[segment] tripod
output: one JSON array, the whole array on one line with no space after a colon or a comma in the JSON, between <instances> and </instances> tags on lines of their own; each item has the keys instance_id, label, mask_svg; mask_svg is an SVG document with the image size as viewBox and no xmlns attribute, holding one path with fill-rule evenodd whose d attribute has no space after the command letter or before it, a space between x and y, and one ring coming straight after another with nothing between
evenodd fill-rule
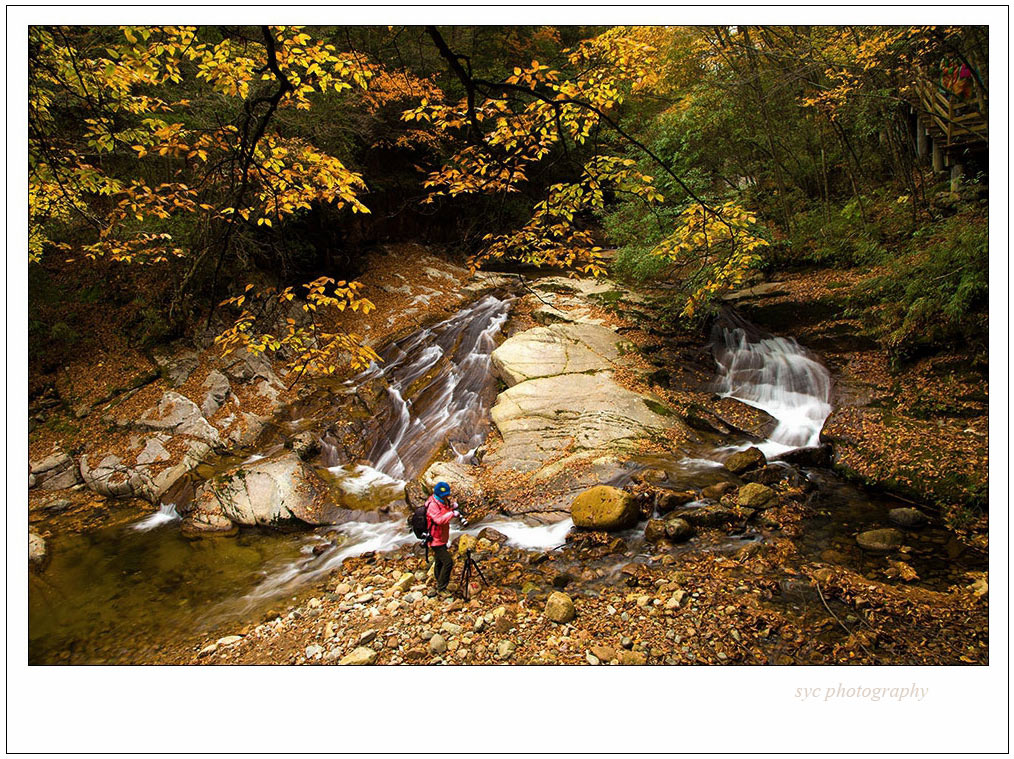
<instances>
[{"instance_id":1,"label":"tripod","mask_svg":"<svg viewBox=\"0 0 1014 759\"><path fill-rule=\"evenodd\" d=\"M489 586L485 578L477 561L473 558L471 549L466 550L461 579L461 596L464 601L468 601L470 592L469 588L473 569L477 573L483 584Z\"/></svg>"}]
</instances>

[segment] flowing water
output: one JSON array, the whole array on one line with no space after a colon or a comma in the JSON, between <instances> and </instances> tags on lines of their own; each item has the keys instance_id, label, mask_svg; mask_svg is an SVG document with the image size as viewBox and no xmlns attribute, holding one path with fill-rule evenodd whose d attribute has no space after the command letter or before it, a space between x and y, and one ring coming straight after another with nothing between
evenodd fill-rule
<instances>
[{"instance_id":1,"label":"flowing water","mask_svg":"<svg viewBox=\"0 0 1014 759\"><path fill-rule=\"evenodd\" d=\"M297 533L243 528L235 538L185 540L174 523L179 519L170 501L153 514L127 526L119 525L81 534L56 535L50 542L52 558L44 573L30 576L30 662L35 663L125 662L146 660L166 640L211 630L263 608L336 569L347 558L372 551L386 552L415 542L402 517L382 522L375 512L364 512L362 520ZM360 501L365 509L379 492L389 500L447 444L458 461L468 462L485 439L496 388L489 358L509 311L511 299L488 295L441 322L385 347L380 353L382 360L348 383L349 389L382 380L387 395L374 420L372 445L366 463L337 463L333 447L321 456L345 503ZM552 548L561 544L570 522L547 527L529 527L521 522L500 521L488 524L504 532L515 545L526 548ZM250 464L279 448L276 442L242 461ZM305 425L306 419L281 423L294 430ZM231 456L222 465L240 463ZM192 482L180 497L193 492Z\"/></svg>"},{"instance_id":2,"label":"flowing water","mask_svg":"<svg viewBox=\"0 0 1014 759\"><path fill-rule=\"evenodd\" d=\"M769 457L798 448L817 446L821 429L831 410L830 400L831 380L828 370L792 338L768 337L753 340L744 327L723 328L713 349L719 372L715 390L724 397L730 397L770 414L778 423L768 439L757 446Z\"/></svg>"},{"instance_id":3,"label":"flowing water","mask_svg":"<svg viewBox=\"0 0 1014 759\"><path fill-rule=\"evenodd\" d=\"M291 532L243 528L237 537L189 541L180 535L172 502L132 525L53 537L51 562L43 574L29 577L29 658L31 663L150 662L165 643L188 636L199 640L231 621L247 620L339 567L345 559L371 551L387 552L415 543L402 517L387 520L374 509L341 525ZM510 300L490 294L447 319L388 346L380 352L383 360L346 384L345 393L373 384L384 389L377 412L371 420L367 461L345 462L325 439L321 468L342 491L344 503L360 501L365 510L378 498L390 499L446 445L456 460L468 463L485 438L496 390L489 358L510 309ZM768 456L818 443L821 426L830 411L830 374L814 357L790 338L759 335L747 325L733 322L717 329L712 350L717 364L716 391L769 413L778 423L767 440L757 444ZM886 511L898 503L843 484L828 472L811 471L804 474L822 488L821 509L801 547L814 557L829 546L852 552L856 527L886 526ZM665 469L673 488L701 487L727 478L719 463L731 452L752 444L747 440L697 458L631 461L629 476L646 467ZM562 546L572 521L537 526L501 519L467 527L469 535L489 526L506 535L510 544L530 550L548 550ZM912 555L928 557L917 569L949 578L956 569L934 561L945 539L939 531L925 530ZM618 582L619 567L630 561L647 561L647 548L636 529L628 533L626 560L618 565L614 557L596 568L600 582ZM697 546L701 550L730 551L759 536L749 529L719 545ZM305 427L313 418L278 423L289 432ZM279 448L279 440L244 460L251 463ZM694 550L695 540L678 550Z\"/></svg>"}]
</instances>

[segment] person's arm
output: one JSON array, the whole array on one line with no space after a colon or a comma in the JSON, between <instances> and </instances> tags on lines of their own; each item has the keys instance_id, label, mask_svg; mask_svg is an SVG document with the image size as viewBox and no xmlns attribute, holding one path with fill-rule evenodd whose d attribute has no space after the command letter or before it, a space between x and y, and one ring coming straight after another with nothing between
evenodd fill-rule
<instances>
[{"instance_id":1,"label":"person's arm","mask_svg":"<svg viewBox=\"0 0 1014 759\"><path fill-rule=\"evenodd\" d=\"M447 523L456 516L458 512L452 509L447 509L435 514L431 512L429 514L431 522L438 525L442 525Z\"/></svg>"}]
</instances>

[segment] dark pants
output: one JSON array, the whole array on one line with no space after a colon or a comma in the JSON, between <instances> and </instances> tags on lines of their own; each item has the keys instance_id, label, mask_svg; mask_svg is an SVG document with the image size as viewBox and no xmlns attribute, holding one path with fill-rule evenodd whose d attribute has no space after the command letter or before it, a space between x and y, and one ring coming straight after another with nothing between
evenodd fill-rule
<instances>
[{"instance_id":1,"label":"dark pants","mask_svg":"<svg viewBox=\"0 0 1014 759\"><path fill-rule=\"evenodd\" d=\"M445 590L448 584L453 566L453 560L446 546L434 546L432 549L435 563L434 572L438 590Z\"/></svg>"}]
</instances>

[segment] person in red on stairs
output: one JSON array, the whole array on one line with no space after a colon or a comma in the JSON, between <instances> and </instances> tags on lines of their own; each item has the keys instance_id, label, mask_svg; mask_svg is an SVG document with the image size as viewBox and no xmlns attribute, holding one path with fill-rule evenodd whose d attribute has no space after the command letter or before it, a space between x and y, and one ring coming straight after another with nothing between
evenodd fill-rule
<instances>
[{"instance_id":1,"label":"person in red on stairs","mask_svg":"<svg viewBox=\"0 0 1014 759\"><path fill-rule=\"evenodd\" d=\"M434 571L438 592L446 591L453 566L453 561L447 548L451 520L456 517L460 517L456 501L452 500L450 486L445 482L438 482L426 503L426 514L430 537L428 544L433 551L435 564Z\"/></svg>"}]
</instances>

